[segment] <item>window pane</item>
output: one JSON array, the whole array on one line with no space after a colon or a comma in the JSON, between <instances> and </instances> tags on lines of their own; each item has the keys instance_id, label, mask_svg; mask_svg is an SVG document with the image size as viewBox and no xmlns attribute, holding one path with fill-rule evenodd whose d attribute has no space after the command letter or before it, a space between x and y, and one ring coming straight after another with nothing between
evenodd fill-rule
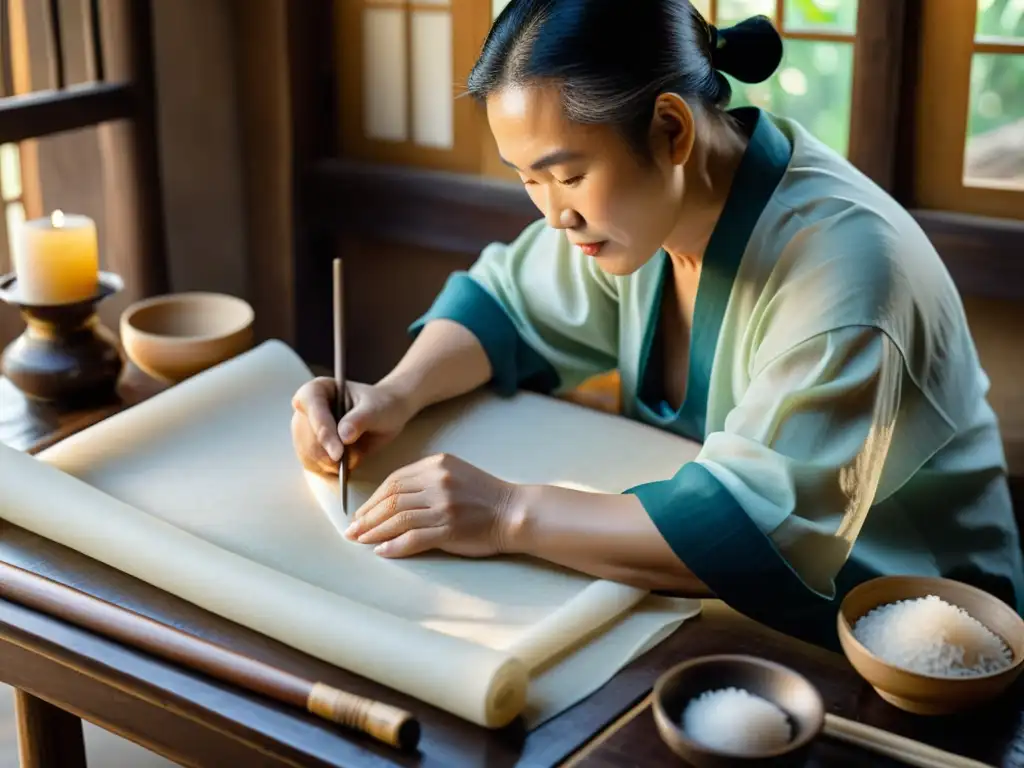
<instances>
[{"instance_id":1,"label":"window pane","mask_svg":"<svg viewBox=\"0 0 1024 768\"><path fill-rule=\"evenodd\" d=\"M418 145L450 150L454 145L453 107L452 36L452 24L449 12L413 10L412 15L412 88L413 116L412 125L413 141Z\"/></svg>"},{"instance_id":2,"label":"window pane","mask_svg":"<svg viewBox=\"0 0 1024 768\"><path fill-rule=\"evenodd\" d=\"M407 141L407 94L405 24L405 11L400 8L384 8L368 7L363 13L363 114L365 135L372 140Z\"/></svg>"},{"instance_id":3,"label":"window pane","mask_svg":"<svg viewBox=\"0 0 1024 768\"><path fill-rule=\"evenodd\" d=\"M972 62L968 133L965 155L964 177L974 183L994 182L998 185L1024 185L1024 55L996 54L976 54Z\"/></svg>"},{"instance_id":4,"label":"window pane","mask_svg":"<svg viewBox=\"0 0 1024 768\"><path fill-rule=\"evenodd\" d=\"M20 150L17 144L10 143L0 145L0 190L3 200L8 201L20 198L22 194Z\"/></svg>"},{"instance_id":5,"label":"window pane","mask_svg":"<svg viewBox=\"0 0 1024 768\"><path fill-rule=\"evenodd\" d=\"M794 119L825 143L844 156L848 148L853 64L853 44L787 40L783 60L778 71L766 82L752 85L744 84L729 78L733 91L732 106L752 105L760 107L778 116Z\"/></svg>"},{"instance_id":6,"label":"window pane","mask_svg":"<svg viewBox=\"0 0 1024 768\"><path fill-rule=\"evenodd\" d=\"M716 26L728 26L756 15L764 15L774 19L775 5L775 0L719 0L717 7L717 18L715 22Z\"/></svg>"},{"instance_id":7,"label":"window pane","mask_svg":"<svg viewBox=\"0 0 1024 768\"><path fill-rule=\"evenodd\" d=\"M858 0L786 0L784 11L784 25L786 30L813 31L825 31L833 33L845 33L854 34L856 30Z\"/></svg>"},{"instance_id":8,"label":"window pane","mask_svg":"<svg viewBox=\"0 0 1024 768\"><path fill-rule=\"evenodd\" d=\"M978 10L976 32L979 37L995 37L1024 39L1024 0L978 0Z\"/></svg>"},{"instance_id":9,"label":"window pane","mask_svg":"<svg viewBox=\"0 0 1024 768\"><path fill-rule=\"evenodd\" d=\"M22 202L13 202L5 206L6 227L8 238L9 265L22 261L21 257L22 243L21 230L26 218Z\"/></svg>"}]
</instances>

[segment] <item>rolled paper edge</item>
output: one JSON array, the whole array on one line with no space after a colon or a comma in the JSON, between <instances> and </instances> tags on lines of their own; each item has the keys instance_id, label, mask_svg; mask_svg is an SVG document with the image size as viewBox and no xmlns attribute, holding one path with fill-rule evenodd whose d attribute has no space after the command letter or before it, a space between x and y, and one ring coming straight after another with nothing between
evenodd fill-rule
<instances>
[{"instance_id":1,"label":"rolled paper edge","mask_svg":"<svg viewBox=\"0 0 1024 768\"><path fill-rule=\"evenodd\" d=\"M593 583L543 620L504 650L521 661L530 673L537 672L567 651L606 629L610 624L632 610L649 595L648 591L609 581L603 580Z\"/></svg>"},{"instance_id":2,"label":"rolled paper edge","mask_svg":"<svg viewBox=\"0 0 1024 768\"><path fill-rule=\"evenodd\" d=\"M485 726L491 728L500 728L506 726L522 713L526 706L530 682L529 671L520 659L510 656L496 669L487 691L483 716Z\"/></svg>"}]
</instances>

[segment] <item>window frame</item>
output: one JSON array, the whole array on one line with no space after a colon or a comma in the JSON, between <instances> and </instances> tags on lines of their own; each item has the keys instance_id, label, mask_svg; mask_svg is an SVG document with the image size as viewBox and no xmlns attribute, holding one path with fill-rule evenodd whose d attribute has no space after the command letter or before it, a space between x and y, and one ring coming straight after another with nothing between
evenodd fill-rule
<instances>
[{"instance_id":1,"label":"window frame","mask_svg":"<svg viewBox=\"0 0 1024 768\"><path fill-rule=\"evenodd\" d=\"M976 42L976 2L972 0L931 0L921 8L920 25L921 30L920 53L916 73L916 124L922 129L916 131L914 151L916 168L913 185L913 200L921 208L1001 218L1020 218L1024 207L1024 186L1015 188L1000 185L970 184L964 178L965 153L971 93L970 83L973 58L976 53L998 53L1024 56L1024 43Z\"/></svg>"},{"instance_id":2,"label":"window frame","mask_svg":"<svg viewBox=\"0 0 1024 768\"><path fill-rule=\"evenodd\" d=\"M492 178L517 182L517 176L501 163L481 111L468 99L456 99L454 106L455 144L450 151L417 146L412 141L392 142L366 138L363 128L363 56L362 13L367 6L404 9L407 14L414 10L438 10L437 6L414 0L332 0L332 42L338 75L335 83L337 104L346 107L338 111L338 148L341 155L362 162L390 164L449 172L479 174ZM897 182L897 139L902 77L892 77L890 72L902 69L907 5L915 0L859 0L856 26L852 33L805 30L782 30L785 38L810 41L843 42L852 45L854 60L848 158L883 188L893 192ZM453 72L468 74L479 52L474 41L483 38L492 23L490 0L449 0L453 29ZM784 0L775 0L775 20L785 19ZM720 0L709 0L709 14L713 19ZM409 27L406 23L406 41L409 37Z\"/></svg>"}]
</instances>

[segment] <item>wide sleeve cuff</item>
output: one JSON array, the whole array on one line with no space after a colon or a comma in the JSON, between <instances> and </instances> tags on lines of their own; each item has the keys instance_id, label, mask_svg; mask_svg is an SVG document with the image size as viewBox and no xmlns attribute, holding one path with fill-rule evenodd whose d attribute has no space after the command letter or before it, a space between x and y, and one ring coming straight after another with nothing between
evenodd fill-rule
<instances>
[{"instance_id":1,"label":"wide sleeve cuff","mask_svg":"<svg viewBox=\"0 0 1024 768\"><path fill-rule=\"evenodd\" d=\"M738 502L710 471L699 462L685 464L672 479L642 485L625 491L637 496L660 533L686 567L723 601L739 612L755 620L791 635L828 647L837 647L836 614L839 599L823 595L809 588Z\"/></svg>"},{"instance_id":2,"label":"wide sleeve cuff","mask_svg":"<svg viewBox=\"0 0 1024 768\"><path fill-rule=\"evenodd\" d=\"M414 338L431 320L446 319L458 323L473 333L485 350L493 371L492 384L499 395L509 396L521 388L550 393L558 387L559 378L552 365L523 341L514 324L500 303L467 273L456 273L451 276L429 310L409 327L409 332Z\"/></svg>"}]
</instances>

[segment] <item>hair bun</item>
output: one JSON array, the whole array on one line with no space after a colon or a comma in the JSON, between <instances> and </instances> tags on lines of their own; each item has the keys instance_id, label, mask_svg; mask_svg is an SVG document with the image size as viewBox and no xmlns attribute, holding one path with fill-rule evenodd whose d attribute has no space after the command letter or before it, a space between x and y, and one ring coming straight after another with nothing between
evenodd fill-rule
<instances>
[{"instance_id":1,"label":"hair bun","mask_svg":"<svg viewBox=\"0 0 1024 768\"><path fill-rule=\"evenodd\" d=\"M767 16L760 15L745 20L729 28L721 29L712 26L711 44L712 62L715 69L728 74L745 83L759 83L769 78L780 64L783 53L783 40Z\"/></svg>"}]
</instances>

